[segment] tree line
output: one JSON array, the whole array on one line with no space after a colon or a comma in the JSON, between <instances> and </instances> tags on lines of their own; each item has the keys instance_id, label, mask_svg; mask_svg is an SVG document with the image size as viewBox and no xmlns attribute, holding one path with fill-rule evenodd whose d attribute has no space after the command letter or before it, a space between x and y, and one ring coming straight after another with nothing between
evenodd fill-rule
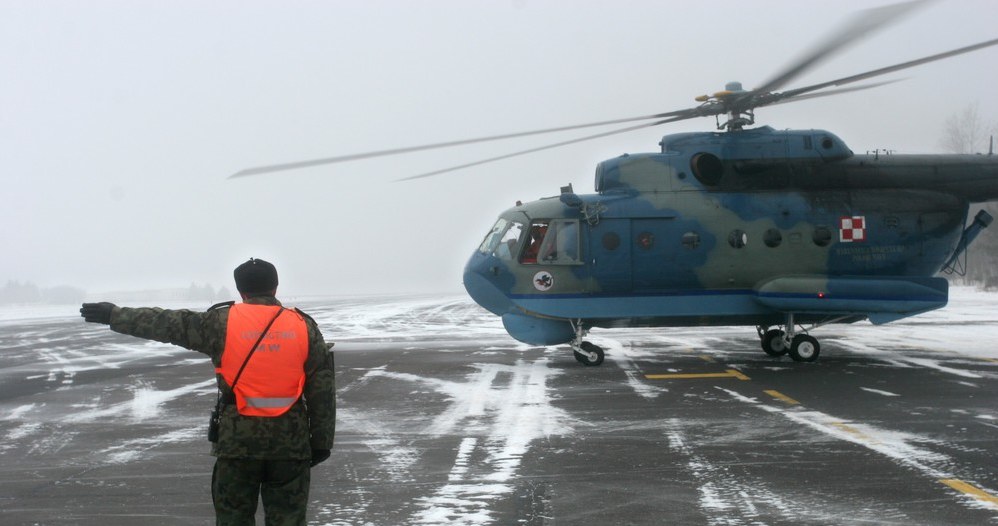
<instances>
[{"instance_id":1,"label":"tree line","mask_svg":"<svg viewBox=\"0 0 998 526\"><path fill-rule=\"evenodd\" d=\"M978 102L967 106L947 119L939 144L947 153L966 154L993 154L993 139L998 133L998 122L989 123L982 117ZM998 221L981 233L968 250L966 274L961 277L962 283L984 287L987 290L998 290ZM973 218L982 208L998 220L998 203L993 202L972 206L968 217Z\"/></svg>"},{"instance_id":2,"label":"tree line","mask_svg":"<svg viewBox=\"0 0 998 526\"><path fill-rule=\"evenodd\" d=\"M0 305L43 304L77 304L88 300L88 292L81 288L65 285L50 287L41 287L31 282L23 282L10 279L0 290ZM212 303L235 299L226 287L215 288L208 284L200 285L192 283L188 288L163 289L157 290L111 293L110 295L121 299L186 301Z\"/></svg>"},{"instance_id":3,"label":"tree line","mask_svg":"<svg viewBox=\"0 0 998 526\"><path fill-rule=\"evenodd\" d=\"M45 288L40 287L30 282L23 282L10 280L0 291L0 304L35 304L39 303L58 304L83 302L86 297L86 292L82 289L69 286L60 286Z\"/></svg>"}]
</instances>

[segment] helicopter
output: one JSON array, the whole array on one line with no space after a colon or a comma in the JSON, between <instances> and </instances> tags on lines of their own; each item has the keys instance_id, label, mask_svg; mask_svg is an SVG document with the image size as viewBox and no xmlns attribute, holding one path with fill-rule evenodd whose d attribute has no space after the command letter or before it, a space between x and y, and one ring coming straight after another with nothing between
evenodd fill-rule
<instances>
[{"instance_id":1,"label":"helicopter","mask_svg":"<svg viewBox=\"0 0 998 526\"><path fill-rule=\"evenodd\" d=\"M756 108L880 87L893 81L845 87L854 83L997 45L996 39L822 83L777 92L796 77L850 43L900 17L924 2L909 2L866 11L805 56L753 90L732 81L722 91L697 97L698 106L657 114L252 168L231 175L239 177L510 138L637 122L626 127L404 178L412 180L627 131L702 117L715 117L717 131L665 134L657 152L624 154L596 165L594 194L577 194L570 184L554 196L516 205L503 211L469 259L462 274L465 288L474 302L499 317L510 336L529 345L569 345L579 363L594 367L604 362L605 350L586 339L592 328L754 326L763 351L770 356L788 355L797 362L815 362L822 348L811 332L825 325L866 321L880 325L940 308L948 302L948 281L939 273L958 271L967 249L993 218L983 210L967 223L971 204L998 200L998 160L992 155L909 155L853 152L842 139L825 130L776 130L768 126L754 127Z\"/></svg>"}]
</instances>

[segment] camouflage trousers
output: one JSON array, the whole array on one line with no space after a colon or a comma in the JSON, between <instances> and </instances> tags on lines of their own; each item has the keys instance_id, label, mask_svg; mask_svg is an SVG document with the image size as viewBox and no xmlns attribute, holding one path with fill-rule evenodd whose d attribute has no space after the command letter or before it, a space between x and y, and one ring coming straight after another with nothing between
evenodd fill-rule
<instances>
[{"instance_id":1,"label":"camouflage trousers","mask_svg":"<svg viewBox=\"0 0 998 526\"><path fill-rule=\"evenodd\" d=\"M215 509L217 526L251 526L255 524L254 518L258 502L262 497L266 526L305 526L310 480L310 460L268 460L217 458L212 475L212 496Z\"/></svg>"}]
</instances>

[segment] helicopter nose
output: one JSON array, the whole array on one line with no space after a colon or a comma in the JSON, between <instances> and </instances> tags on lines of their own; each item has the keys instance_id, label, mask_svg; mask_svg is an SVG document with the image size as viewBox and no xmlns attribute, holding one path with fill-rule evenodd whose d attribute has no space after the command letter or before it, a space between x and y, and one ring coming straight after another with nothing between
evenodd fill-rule
<instances>
[{"instance_id":1,"label":"helicopter nose","mask_svg":"<svg viewBox=\"0 0 998 526\"><path fill-rule=\"evenodd\" d=\"M469 260L464 270L463 283L467 292L476 303L492 313L500 316L511 311L513 305L508 296L504 293L500 278L503 274L498 260L492 256L488 256L476 251ZM504 289L509 291L509 286Z\"/></svg>"}]
</instances>

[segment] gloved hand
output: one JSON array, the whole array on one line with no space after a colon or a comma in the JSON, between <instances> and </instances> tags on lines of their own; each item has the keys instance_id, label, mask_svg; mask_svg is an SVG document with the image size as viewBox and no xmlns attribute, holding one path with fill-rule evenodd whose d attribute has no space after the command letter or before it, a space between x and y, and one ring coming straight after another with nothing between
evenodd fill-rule
<instances>
[{"instance_id":1,"label":"gloved hand","mask_svg":"<svg viewBox=\"0 0 998 526\"><path fill-rule=\"evenodd\" d=\"M320 463L328 459L331 455L331 450L327 449L313 449L310 467L314 467Z\"/></svg>"},{"instance_id":2,"label":"gloved hand","mask_svg":"<svg viewBox=\"0 0 998 526\"><path fill-rule=\"evenodd\" d=\"M83 303L80 312L85 321L90 322L106 324L110 324L112 311L115 306L114 303L104 302L98 303Z\"/></svg>"}]
</instances>

